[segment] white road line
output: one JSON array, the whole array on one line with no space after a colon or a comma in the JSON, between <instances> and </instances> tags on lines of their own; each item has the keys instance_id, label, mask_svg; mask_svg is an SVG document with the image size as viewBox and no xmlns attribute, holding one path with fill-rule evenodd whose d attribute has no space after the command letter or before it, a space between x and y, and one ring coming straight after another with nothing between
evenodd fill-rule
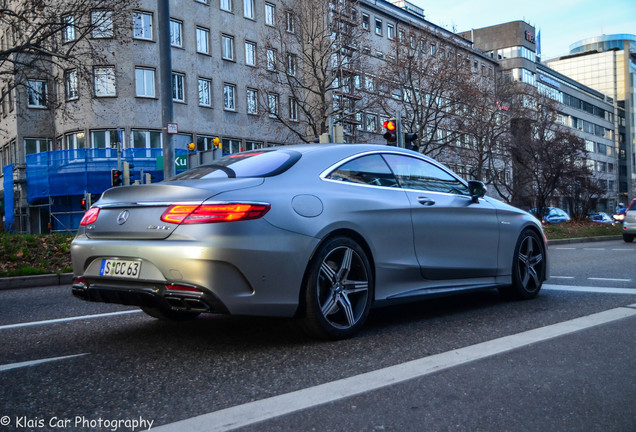
<instances>
[{"instance_id":1,"label":"white road line","mask_svg":"<svg viewBox=\"0 0 636 432\"><path fill-rule=\"evenodd\" d=\"M31 322L22 323L7 325L0 326L0 330L2 330L18 328L34 326L68 322L72 321L106 317L127 314L138 313L142 310L131 310L129 311L124 311L109 313L89 315L80 316L64 318L48 320Z\"/></svg>"},{"instance_id":2,"label":"white road line","mask_svg":"<svg viewBox=\"0 0 636 432\"><path fill-rule=\"evenodd\" d=\"M632 251L636 250L636 249L622 248L613 248L612 251Z\"/></svg>"},{"instance_id":3,"label":"white road line","mask_svg":"<svg viewBox=\"0 0 636 432\"><path fill-rule=\"evenodd\" d=\"M574 277L572 276L552 276L551 274L550 279L574 279Z\"/></svg>"},{"instance_id":4,"label":"white road line","mask_svg":"<svg viewBox=\"0 0 636 432\"><path fill-rule=\"evenodd\" d=\"M632 288L622 288L600 287L574 286L558 285L548 284L544 284L541 289L549 290L579 292L601 293L606 294L621 294L636 295L636 289Z\"/></svg>"},{"instance_id":5,"label":"white road line","mask_svg":"<svg viewBox=\"0 0 636 432\"><path fill-rule=\"evenodd\" d=\"M159 432L204 431L227 431L295 412L382 388L470 362L510 351L536 343L625 318L636 316L636 309L624 308L617 308L603 312L540 328L431 356L343 379L217 411L158 427L152 430Z\"/></svg>"},{"instance_id":6,"label":"white road line","mask_svg":"<svg viewBox=\"0 0 636 432\"><path fill-rule=\"evenodd\" d=\"M631 282L631 279L608 278L590 277L586 278L589 280L608 281L610 281L615 282L613 281L620 282Z\"/></svg>"},{"instance_id":7,"label":"white road line","mask_svg":"<svg viewBox=\"0 0 636 432\"><path fill-rule=\"evenodd\" d=\"M603 248L583 248L583 250L594 251L604 251L607 249Z\"/></svg>"},{"instance_id":8,"label":"white road line","mask_svg":"<svg viewBox=\"0 0 636 432\"><path fill-rule=\"evenodd\" d=\"M576 248L572 247L554 247L554 249L559 250L576 250Z\"/></svg>"},{"instance_id":9,"label":"white road line","mask_svg":"<svg viewBox=\"0 0 636 432\"><path fill-rule=\"evenodd\" d=\"M74 355L58 357L44 359L28 361L4 365L0 365L0 372L9 370L17 368L27 367L49 362L57 361L62 360L88 355L90 353L83 353Z\"/></svg>"}]
</instances>

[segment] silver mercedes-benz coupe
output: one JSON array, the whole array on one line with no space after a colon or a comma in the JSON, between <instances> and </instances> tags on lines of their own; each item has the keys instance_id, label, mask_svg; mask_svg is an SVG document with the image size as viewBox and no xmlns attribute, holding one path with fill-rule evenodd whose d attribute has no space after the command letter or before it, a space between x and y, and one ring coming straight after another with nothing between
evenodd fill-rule
<instances>
[{"instance_id":1,"label":"silver mercedes-benz coupe","mask_svg":"<svg viewBox=\"0 0 636 432\"><path fill-rule=\"evenodd\" d=\"M74 273L73 294L80 299L137 306L153 317L171 320L191 319L202 313L295 317L311 336L333 339L349 338L361 328L373 306L481 289L497 288L504 296L515 299L535 298L547 276L547 247L540 223L528 213L486 196L484 183L463 180L437 162L416 152L394 147L359 144L318 144L279 147L229 155L156 184L109 188L84 216L71 248Z\"/></svg>"}]
</instances>

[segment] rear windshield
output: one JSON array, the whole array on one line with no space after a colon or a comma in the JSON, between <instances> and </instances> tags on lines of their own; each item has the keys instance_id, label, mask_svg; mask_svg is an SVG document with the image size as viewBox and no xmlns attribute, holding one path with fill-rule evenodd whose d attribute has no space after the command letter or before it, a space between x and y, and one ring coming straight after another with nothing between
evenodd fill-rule
<instances>
[{"instance_id":1,"label":"rear windshield","mask_svg":"<svg viewBox=\"0 0 636 432\"><path fill-rule=\"evenodd\" d=\"M636 210L636 199L635 199L631 201L631 202L626 210L627 211L629 211Z\"/></svg>"},{"instance_id":2,"label":"rear windshield","mask_svg":"<svg viewBox=\"0 0 636 432\"><path fill-rule=\"evenodd\" d=\"M279 149L277 150L262 150L238 153L229 155L216 160L211 164L200 166L184 172L172 178L171 180L205 179L218 178L238 178L261 177L268 177L277 175L285 171L295 164L300 159L301 154L295 151Z\"/></svg>"}]
</instances>

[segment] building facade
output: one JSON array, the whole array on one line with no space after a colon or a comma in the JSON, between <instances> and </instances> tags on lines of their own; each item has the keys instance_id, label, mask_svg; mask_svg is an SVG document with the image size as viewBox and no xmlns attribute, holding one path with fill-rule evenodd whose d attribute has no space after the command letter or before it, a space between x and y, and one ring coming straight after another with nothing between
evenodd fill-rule
<instances>
[{"instance_id":1,"label":"building facade","mask_svg":"<svg viewBox=\"0 0 636 432\"><path fill-rule=\"evenodd\" d=\"M92 64L92 76L87 80L79 79L77 70L61 68L50 72L59 79L31 75L25 85L11 90L1 107L0 163L3 167L0 194L5 221L17 232L73 231L83 214L80 204L82 198L95 199L110 185L110 172L125 160L134 165L134 178L139 179L150 173L159 181L162 177L159 161L167 138L163 116L162 89L167 88L159 73L164 65L160 45L168 38L172 60L170 88L177 134L173 135L177 153L185 153L192 142L199 151L211 150L215 138L219 137L224 154L299 141L280 124L300 122L303 115L293 94L286 88L262 88L263 72L284 72L288 78L300 70L300 47L292 47L286 52L274 49L272 42L277 34L294 35L299 24L293 0L171 0L169 29L159 28L157 1L139 0L130 12L130 21L122 26L123 40L115 40L107 13L106 20L90 34L91 42L106 56L97 64ZM466 40L425 20L422 10L405 1L331 1L326 3L325 24L361 31L360 40L338 53L357 52L366 58L364 70L353 65L338 68L337 91L329 91L329 103L335 104L333 120L343 125L345 142L384 143L382 122L394 114L368 102L374 99L396 99L396 92L387 89L391 82L379 72L382 64L390 58L395 41L412 34L414 29L434 42L420 53L443 58L445 52L460 51L477 74L487 70L492 78L496 63L474 50ZM65 16L69 25L59 36L61 44L74 44L73 17ZM354 7L346 14L339 13L344 2ZM397 100L407 96L400 90ZM281 66L273 67L275 59Z\"/></svg>"},{"instance_id":2,"label":"building facade","mask_svg":"<svg viewBox=\"0 0 636 432\"><path fill-rule=\"evenodd\" d=\"M626 203L634 196L636 188L636 53L636 36L629 34L618 34L601 36L578 41L570 46L570 55L545 61L549 67L610 97L614 102L614 117L616 125L618 148L618 191L621 201Z\"/></svg>"},{"instance_id":3,"label":"building facade","mask_svg":"<svg viewBox=\"0 0 636 432\"><path fill-rule=\"evenodd\" d=\"M594 175L596 182L604 191L596 200L595 210L613 212L615 206L625 192L620 186L619 136L616 132L615 94L587 85L576 77L565 73L560 73L558 68L551 68L552 62L547 66L542 64L537 52L537 44L534 27L522 21L516 21L461 33L462 36L469 39L488 56L499 62L502 73L510 79L536 87L540 93L557 102L561 121L585 141L589 157L588 164ZM567 197L562 197L560 201L553 205L567 208Z\"/></svg>"}]
</instances>

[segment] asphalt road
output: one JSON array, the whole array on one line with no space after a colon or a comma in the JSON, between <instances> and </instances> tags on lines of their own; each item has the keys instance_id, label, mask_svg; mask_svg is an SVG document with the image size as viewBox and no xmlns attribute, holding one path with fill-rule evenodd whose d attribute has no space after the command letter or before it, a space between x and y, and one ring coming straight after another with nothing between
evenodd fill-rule
<instances>
[{"instance_id":1,"label":"asphalt road","mask_svg":"<svg viewBox=\"0 0 636 432\"><path fill-rule=\"evenodd\" d=\"M550 280L536 300L506 303L493 291L374 310L363 332L354 339L337 342L320 342L308 339L287 320L209 316L185 323L162 323L130 308L82 302L71 297L69 286L0 291L0 430L146 430L152 421L152 430L227 430L234 427L249 431L636 431L636 374L634 370L636 318L636 245L618 241L550 247L552 275L561 277ZM606 275L622 281L603 281Z\"/></svg>"}]
</instances>

